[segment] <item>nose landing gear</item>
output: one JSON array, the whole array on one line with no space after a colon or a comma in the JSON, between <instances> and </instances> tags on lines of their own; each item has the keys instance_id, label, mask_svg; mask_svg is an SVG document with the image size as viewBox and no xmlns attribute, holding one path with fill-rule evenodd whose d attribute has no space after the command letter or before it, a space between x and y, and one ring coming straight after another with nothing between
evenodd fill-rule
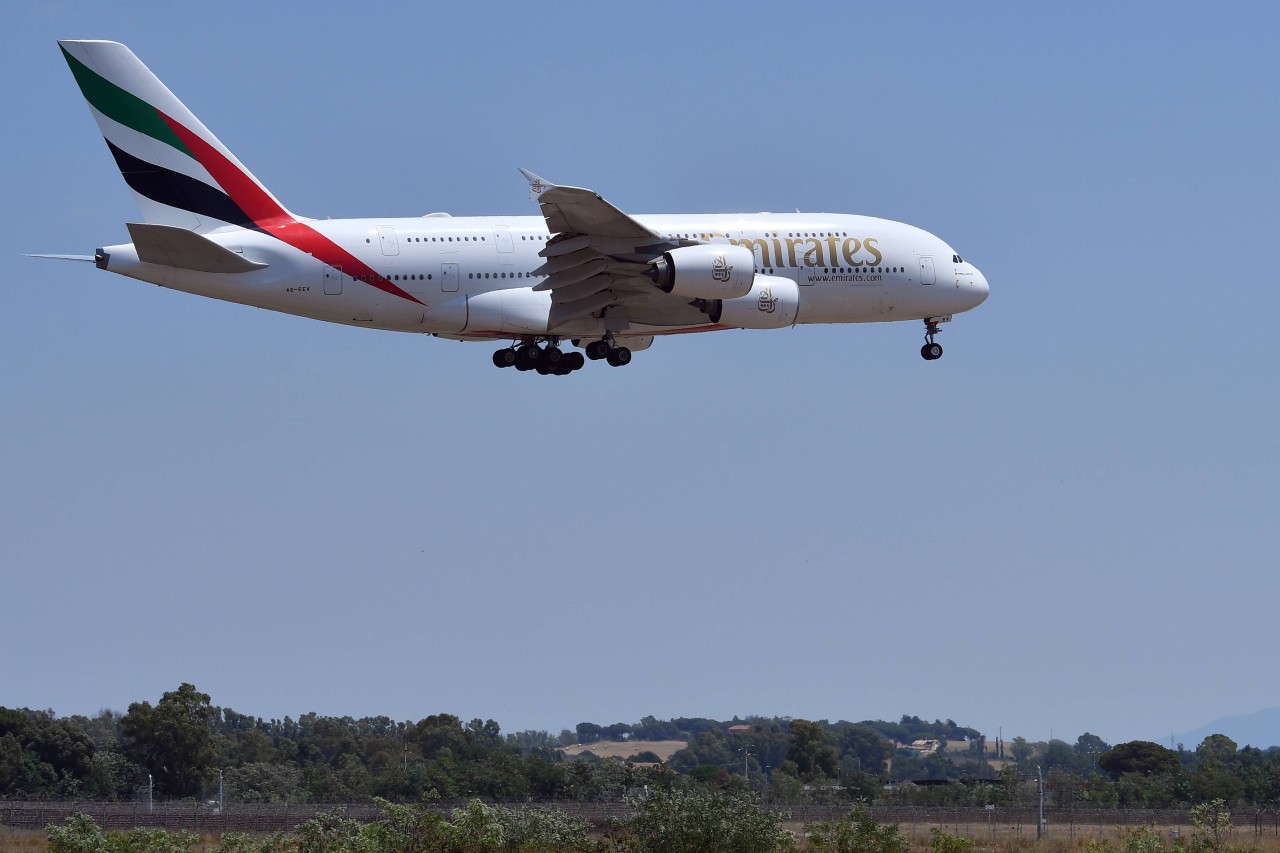
<instances>
[{"instance_id":1,"label":"nose landing gear","mask_svg":"<svg viewBox=\"0 0 1280 853\"><path fill-rule=\"evenodd\" d=\"M925 339L926 343L922 347L920 351L922 357L926 360L935 360L941 357L943 353L943 349L941 345L935 342L934 337L939 331L939 320L931 318L923 320L926 328Z\"/></svg>"}]
</instances>

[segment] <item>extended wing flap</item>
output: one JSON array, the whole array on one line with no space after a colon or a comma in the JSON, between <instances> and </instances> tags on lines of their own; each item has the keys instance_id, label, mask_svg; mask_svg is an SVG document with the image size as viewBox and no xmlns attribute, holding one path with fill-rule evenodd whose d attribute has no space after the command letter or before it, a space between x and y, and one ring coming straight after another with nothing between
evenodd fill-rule
<instances>
[{"instance_id":1,"label":"extended wing flap","mask_svg":"<svg viewBox=\"0 0 1280 853\"><path fill-rule=\"evenodd\" d=\"M127 227L140 260L149 263L202 272L225 273L242 273L264 268L267 264L251 261L203 236L179 227L156 224L128 223Z\"/></svg>"}]
</instances>

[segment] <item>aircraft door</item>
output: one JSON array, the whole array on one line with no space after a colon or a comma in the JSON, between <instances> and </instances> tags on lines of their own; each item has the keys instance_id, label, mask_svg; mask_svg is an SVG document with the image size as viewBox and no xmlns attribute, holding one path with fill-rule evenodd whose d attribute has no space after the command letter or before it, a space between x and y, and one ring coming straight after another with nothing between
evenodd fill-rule
<instances>
[{"instance_id":1,"label":"aircraft door","mask_svg":"<svg viewBox=\"0 0 1280 853\"><path fill-rule=\"evenodd\" d=\"M511 235L508 226L494 226L493 231L498 258L500 263L506 265L514 264L514 243Z\"/></svg>"},{"instance_id":2,"label":"aircraft door","mask_svg":"<svg viewBox=\"0 0 1280 853\"><path fill-rule=\"evenodd\" d=\"M457 263L441 263L441 288L442 292L457 292L459 289L459 279L460 281L459 266Z\"/></svg>"},{"instance_id":3,"label":"aircraft door","mask_svg":"<svg viewBox=\"0 0 1280 853\"><path fill-rule=\"evenodd\" d=\"M928 256L919 256L918 260L919 264L920 280L922 285L934 285L936 280L934 262L932 257Z\"/></svg>"},{"instance_id":4,"label":"aircraft door","mask_svg":"<svg viewBox=\"0 0 1280 853\"><path fill-rule=\"evenodd\" d=\"M386 256L394 256L399 254L397 237L394 228L389 226L382 226L377 229L383 255Z\"/></svg>"},{"instance_id":5,"label":"aircraft door","mask_svg":"<svg viewBox=\"0 0 1280 853\"><path fill-rule=\"evenodd\" d=\"M325 265L323 275L323 287L325 295L341 295L342 291L342 272L340 269Z\"/></svg>"}]
</instances>

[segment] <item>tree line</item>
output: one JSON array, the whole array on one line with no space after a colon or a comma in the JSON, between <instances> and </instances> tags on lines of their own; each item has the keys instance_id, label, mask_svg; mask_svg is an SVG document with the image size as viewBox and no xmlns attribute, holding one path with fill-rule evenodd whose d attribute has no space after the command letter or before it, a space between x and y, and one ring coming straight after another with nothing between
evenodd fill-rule
<instances>
[{"instance_id":1,"label":"tree line","mask_svg":"<svg viewBox=\"0 0 1280 853\"><path fill-rule=\"evenodd\" d=\"M1229 806L1280 805L1280 749L1241 748L1223 735L1212 735L1193 749L1172 749L1140 740L1113 746L1086 732L1074 742L1031 743L1020 737L990 746L979 732L952 722L904 716L898 721L815 721L773 717L644 719L634 724L581 723L574 730L502 733L497 722L435 713L416 722L316 715L266 720L218 707L192 684L182 684L155 703L135 702L123 713L60 717L50 711L0 708L0 796L21 799L133 800L146 790L158 799L216 799L245 803L341 803L381 798L395 803L420 802L425 796L494 802L617 801L643 791L750 793L775 803L860 801L874 803L958 805L1028 804L1036 794L1028 776L1042 771L1052 804L1071 807L1170 808L1220 799ZM640 742L626 759L595 757L590 746L603 741ZM681 740L685 746L663 763L642 742ZM571 760L562 748L583 744L588 750Z\"/></svg>"}]
</instances>

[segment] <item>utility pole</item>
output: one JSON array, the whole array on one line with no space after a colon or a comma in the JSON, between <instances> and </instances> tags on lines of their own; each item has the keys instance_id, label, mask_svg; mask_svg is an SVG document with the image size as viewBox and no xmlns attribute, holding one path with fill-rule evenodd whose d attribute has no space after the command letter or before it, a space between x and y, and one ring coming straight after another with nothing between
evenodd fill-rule
<instances>
[{"instance_id":1,"label":"utility pole","mask_svg":"<svg viewBox=\"0 0 1280 853\"><path fill-rule=\"evenodd\" d=\"M219 768L218 806L218 813L222 815L224 806L224 799L223 795L224 791L223 782L223 769Z\"/></svg>"},{"instance_id":2,"label":"utility pole","mask_svg":"<svg viewBox=\"0 0 1280 853\"><path fill-rule=\"evenodd\" d=\"M151 773L148 773L148 813L153 812L153 777Z\"/></svg>"},{"instance_id":3,"label":"utility pole","mask_svg":"<svg viewBox=\"0 0 1280 853\"><path fill-rule=\"evenodd\" d=\"M1044 814L1044 792L1043 777L1041 767L1037 764L1038 804L1037 841L1041 840L1043 836L1045 823Z\"/></svg>"}]
</instances>

